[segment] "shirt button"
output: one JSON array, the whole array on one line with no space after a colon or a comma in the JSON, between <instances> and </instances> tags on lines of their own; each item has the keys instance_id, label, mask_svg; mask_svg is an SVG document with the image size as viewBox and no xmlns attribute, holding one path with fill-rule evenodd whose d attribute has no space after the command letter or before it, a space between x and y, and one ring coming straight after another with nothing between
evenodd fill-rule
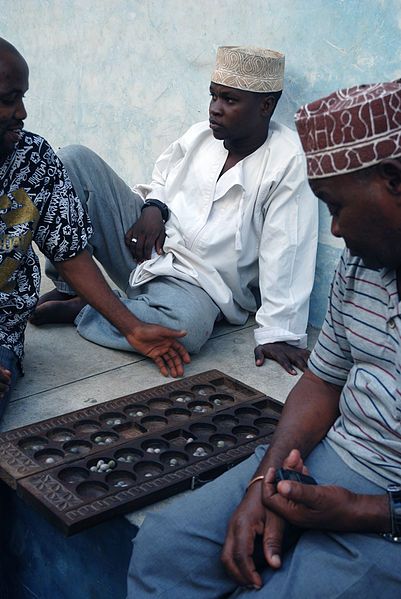
<instances>
[{"instance_id":1,"label":"shirt button","mask_svg":"<svg viewBox=\"0 0 401 599\"><path fill-rule=\"evenodd\" d=\"M395 328L395 324L394 319L390 319L388 322L389 327L391 328Z\"/></svg>"}]
</instances>

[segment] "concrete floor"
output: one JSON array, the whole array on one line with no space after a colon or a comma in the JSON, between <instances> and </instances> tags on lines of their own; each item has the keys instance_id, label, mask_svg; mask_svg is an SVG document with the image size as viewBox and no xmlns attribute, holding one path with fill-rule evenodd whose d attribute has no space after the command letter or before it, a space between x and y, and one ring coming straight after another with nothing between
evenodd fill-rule
<instances>
[{"instance_id":1,"label":"concrete floor","mask_svg":"<svg viewBox=\"0 0 401 599\"><path fill-rule=\"evenodd\" d=\"M123 395L155 386L170 381L161 375L151 361L135 353L117 351L101 347L80 337L72 325L47 325L39 328L28 324L26 335L24 368L26 374L18 382L6 414L0 426L1 432L112 399ZM226 323L217 324L211 339L206 344L199 355L194 356L184 372L186 376L216 368L283 402L298 377L289 375L276 363L268 360L263 367L256 368L253 355L254 342L253 337L254 321L251 317L244 326L232 326ZM42 280L42 294L54 287L44 274ZM317 332L312 328L309 335L309 346L313 345Z\"/></svg>"}]
</instances>

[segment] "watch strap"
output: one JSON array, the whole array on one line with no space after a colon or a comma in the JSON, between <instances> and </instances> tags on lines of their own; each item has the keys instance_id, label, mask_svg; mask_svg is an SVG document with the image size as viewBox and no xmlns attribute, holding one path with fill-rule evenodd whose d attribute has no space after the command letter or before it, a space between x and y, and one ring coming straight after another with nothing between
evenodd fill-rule
<instances>
[{"instance_id":1,"label":"watch strap","mask_svg":"<svg viewBox=\"0 0 401 599\"><path fill-rule=\"evenodd\" d=\"M387 493L389 501L389 505L391 524L391 533L387 533L383 534L386 539L397 543L401 543L401 485L394 484L390 484L387 488Z\"/></svg>"},{"instance_id":2,"label":"watch strap","mask_svg":"<svg viewBox=\"0 0 401 599\"><path fill-rule=\"evenodd\" d=\"M147 207L151 206L156 207L160 210L162 217L163 221L165 222L168 220L169 216L169 210L166 204L165 204L159 200L154 199L150 199L145 201L141 208L141 212Z\"/></svg>"}]
</instances>

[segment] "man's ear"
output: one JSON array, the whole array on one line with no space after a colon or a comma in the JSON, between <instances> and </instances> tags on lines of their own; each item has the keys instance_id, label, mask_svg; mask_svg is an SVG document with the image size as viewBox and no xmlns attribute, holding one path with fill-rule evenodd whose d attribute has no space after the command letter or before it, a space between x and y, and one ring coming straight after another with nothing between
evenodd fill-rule
<instances>
[{"instance_id":1,"label":"man's ear","mask_svg":"<svg viewBox=\"0 0 401 599\"><path fill-rule=\"evenodd\" d=\"M401 200L401 159L397 158L395 159L391 159L385 160L381 162L377 165L377 172L379 175L385 182L388 190L391 194L400 196Z\"/></svg>"},{"instance_id":2,"label":"man's ear","mask_svg":"<svg viewBox=\"0 0 401 599\"><path fill-rule=\"evenodd\" d=\"M266 118L270 118L275 108L276 104L277 101L275 97L271 95L265 95L261 103L261 113L262 117Z\"/></svg>"}]
</instances>

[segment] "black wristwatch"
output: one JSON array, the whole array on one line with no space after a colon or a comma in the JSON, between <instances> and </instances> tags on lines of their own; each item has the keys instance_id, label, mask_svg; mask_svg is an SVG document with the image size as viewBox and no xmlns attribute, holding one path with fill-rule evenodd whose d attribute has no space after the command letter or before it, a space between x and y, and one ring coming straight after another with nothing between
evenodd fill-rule
<instances>
[{"instance_id":1,"label":"black wristwatch","mask_svg":"<svg viewBox=\"0 0 401 599\"><path fill-rule=\"evenodd\" d=\"M164 223L169 219L169 210L167 206L167 205L160 201L155 199L148 199L150 200L146 200L141 208L141 212L146 208L150 206L152 206L156 207L160 210L162 218Z\"/></svg>"},{"instance_id":2,"label":"black wristwatch","mask_svg":"<svg viewBox=\"0 0 401 599\"><path fill-rule=\"evenodd\" d=\"M388 540L397 543L401 543L401 485L395 484L390 484L387 488L387 493L389 501L390 514L391 520L391 532L381 535Z\"/></svg>"}]
</instances>

